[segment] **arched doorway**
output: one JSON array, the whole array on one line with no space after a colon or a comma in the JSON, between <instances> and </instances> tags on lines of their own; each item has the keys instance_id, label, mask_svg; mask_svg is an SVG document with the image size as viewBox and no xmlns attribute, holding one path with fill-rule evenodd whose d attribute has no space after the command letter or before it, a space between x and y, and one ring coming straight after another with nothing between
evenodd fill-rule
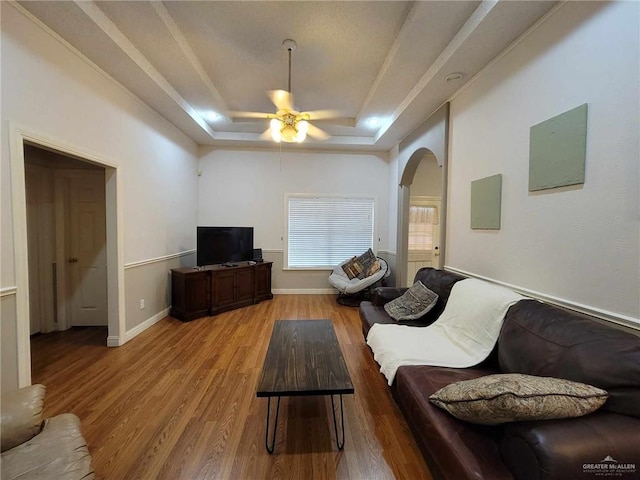
<instances>
[{"instance_id":1,"label":"arched doorway","mask_svg":"<svg viewBox=\"0 0 640 480\"><path fill-rule=\"evenodd\" d=\"M448 150L449 124L449 104L447 101L399 144L398 149L399 180L397 211L396 261L396 272L395 282L396 286L407 286L407 279L409 216L411 197L410 189L415 179L416 172L424 156L432 156L440 168L441 190L441 203L438 218L440 227L439 232L439 266L444 268L446 260L446 231Z\"/></svg>"},{"instance_id":2,"label":"arched doorway","mask_svg":"<svg viewBox=\"0 0 640 480\"><path fill-rule=\"evenodd\" d=\"M442 198L442 167L438 165L436 157L430 151L423 156L419 163L410 188L410 200L408 220L408 241L407 252L408 256L407 269L407 283L412 285L416 272L421 268L426 267L441 268L440 255L440 218Z\"/></svg>"},{"instance_id":3,"label":"arched doorway","mask_svg":"<svg viewBox=\"0 0 640 480\"><path fill-rule=\"evenodd\" d=\"M445 221L446 170L443 161L437 158L433 151L423 146L412 153L402 173L399 186L397 260L396 285L402 286L411 284L416 271L423 266L431 266L442 269L444 259Z\"/></svg>"}]
</instances>

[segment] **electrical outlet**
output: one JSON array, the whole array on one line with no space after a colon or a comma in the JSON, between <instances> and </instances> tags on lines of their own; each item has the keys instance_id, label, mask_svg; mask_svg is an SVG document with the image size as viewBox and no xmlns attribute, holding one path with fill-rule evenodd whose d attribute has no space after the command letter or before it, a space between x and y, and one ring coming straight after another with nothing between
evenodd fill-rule
<instances>
[{"instance_id":1,"label":"electrical outlet","mask_svg":"<svg viewBox=\"0 0 640 480\"><path fill-rule=\"evenodd\" d=\"M144 309L145 307L145 301L144 299L140 299L140 309Z\"/></svg>"}]
</instances>

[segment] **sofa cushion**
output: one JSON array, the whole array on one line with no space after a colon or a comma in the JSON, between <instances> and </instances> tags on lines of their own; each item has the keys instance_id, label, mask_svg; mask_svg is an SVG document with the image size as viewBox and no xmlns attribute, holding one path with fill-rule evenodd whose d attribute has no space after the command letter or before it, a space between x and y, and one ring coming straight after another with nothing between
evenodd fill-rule
<instances>
[{"instance_id":1,"label":"sofa cushion","mask_svg":"<svg viewBox=\"0 0 640 480\"><path fill-rule=\"evenodd\" d=\"M544 420L561 418L578 417L591 413L601 407L607 399L607 392L592 386L562 379L516 374L497 374L451 384L435 392L430 398L433 403L461 420L486 425L494 425L509 422L528 420Z\"/></svg>"},{"instance_id":2,"label":"sofa cushion","mask_svg":"<svg viewBox=\"0 0 640 480\"><path fill-rule=\"evenodd\" d=\"M403 295L385 304L384 308L387 314L395 320L414 320L420 318L433 308L438 300L438 295L426 287L421 281L417 281L414 285L407 290Z\"/></svg>"},{"instance_id":3,"label":"sofa cushion","mask_svg":"<svg viewBox=\"0 0 640 480\"><path fill-rule=\"evenodd\" d=\"M74 414L66 413L48 419L41 433L24 443L2 453L1 476L3 480L31 478L37 479L86 480L95 478L91 463L91 459L86 442L81 433L79 419Z\"/></svg>"},{"instance_id":4,"label":"sofa cushion","mask_svg":"<svg viewBox=\"0 0 640 480\"><path fill-rule=\"evenodd\" d=\"M437 294L439 298L433 308L423 316L415 320L408 320L394 321L385 311L382 306L389 301L403 294L408 289L404 288L380 287L375 289L374 293L373 302L361 302L359 312L362 323L363 333L366 339L369 330L374 323L391 324L396 324L423 327L428 326L436 320L444 310L452 288L456 282L466 277L450 272L427 267L419 270L415 277L416 281L420 281L428 288Z\"/></svg>"},{"instance_id":5,"label":"sofa cushion","mask_svg":"<svg viewBox=\"0 0 640 480\"><path fill-rule=\"evenodd\" d=\"M371 302L375 305L382 306L390 301L395 299L403 295L408 289L407 287L386 287L377 287L373 289L371 298Z\"/></svg>"},{"instance_id":6,"label":"sofa cushion","mask_svg":"<svg viewBox=\"0 0 640 480\"><path fill-rule=\"evenodd\" d=\"M499 453L500 429L462 422L432 404L429 400L429 396L446 385L458 381L471 379L494 373L496 371L478 368L456 369L430 366L403 366L398 369L391 391L415 437L419 447L428 461L429 467L435 478L449 478L458 480L473 479L488 479L497 480L514 478L506 467L501 461Z\"/></svg>"},{"instance_id":7,"label":"sofa cushion","mask_svg":"<svg viewBox=\"0 0 640 480\"><path fill-rule=\"evenodd\" d=\"M608 412L601 409L591 415L577 418L526 422L517 422L504 425L500 450L502 459L518 480L560 480L584 478L594 480L601 477L628 479L640 477L638 461L638 445L640 445L640 419ZM629 467L613 470L605 463L608 456L616 461L615 467Z\"/></svg>"},{"instance_id":8,"label":"sofa cushion","mask_svg":"<svg viewBox=\"0 0 640 480\"><path fill-rule=\"evenodd\" d=\"M430 312L421 318L414 320L408 320L394 321L386 312L383 306L374 305L372 302L366 301L360 302L359 313L362 324L363 335L366 338L371 327L376 323L385 324L404 325L418 327L424 327L432 323L435 319Z\"/></svg>"},{"instance_id":9,"label":"sofa cushion","mask_svg":"<svg viewBox=\"0 0 640 480\"><path fill-rule=\"evenodd\" d=\"M511 307L506 316L498 342L498 353L501 370L506 373L514 373L563 378L595 386L609 392L609 398L602 408L613 412L640 417L640 337L615 327L600 323L586 315L569 311L533 300L524 300Z\"/></svg>"}]
</instances>

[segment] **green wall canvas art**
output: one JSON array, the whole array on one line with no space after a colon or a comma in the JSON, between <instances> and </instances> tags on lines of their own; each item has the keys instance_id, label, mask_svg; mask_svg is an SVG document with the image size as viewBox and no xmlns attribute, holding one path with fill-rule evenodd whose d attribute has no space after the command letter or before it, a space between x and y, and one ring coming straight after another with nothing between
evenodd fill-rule
<instances>
[{"instance_id":1,"label":"green wall canvas art","mask_svg":"<svg viewBox=\"0 0 640 480\"><path fill-rule=\"evenodd\" d=\"M501 205L502 175L498 174L482 179L476 180L471 182L471 229L499 230L501 225Z\"/></svg>"},{"instance_id":2,"label":"green wall canvas art","mask_svg":"<svg viewBox=\"0 0 640 480\"><path fill-rule=\"evenodd\" d=\"M585 180L585 166L587 131L587 117L588 107L586 103L580 106L531 127L530 134L529 191L536 191L571 185L583 184Z\"/></svg>"}]
</instances>

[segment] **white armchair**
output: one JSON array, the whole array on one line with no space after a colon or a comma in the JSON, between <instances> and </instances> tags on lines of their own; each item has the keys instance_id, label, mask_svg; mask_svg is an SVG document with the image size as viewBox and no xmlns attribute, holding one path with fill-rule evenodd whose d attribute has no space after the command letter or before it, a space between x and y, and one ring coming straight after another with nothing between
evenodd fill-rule
<instances>
[{"instance_id":1,"label":"white armchair","mask_svg":"<svg viewBox=\"0 0 640 480\"><path fill-rule=\"evenodd\" d=\"M385 260L378 257L380 269L369 276L361 279L357 277L350 279L342 267L344 265L352 259L347 259L335 267L329 277L329 283L339 292L338 297L338 302L346 305L351 303L345 298L349 296L354 296L377 283L391 274L391 273Z\"/></svg>"},{"instance_id":2,"label":"white armchair","mask_svg":"<svg viewBox=\"0 0 640 480\"><path fill-rule=\"evenodd\" d=\"M80 421L77 416L71 413L66 413L44 420L43 415L46 386L38 384L12 391L1 396L1 460L0 475L3 480L18 479L43 479L87 480L95 478L87 445L80 431Z\"/></svg>"}]
</instances>

